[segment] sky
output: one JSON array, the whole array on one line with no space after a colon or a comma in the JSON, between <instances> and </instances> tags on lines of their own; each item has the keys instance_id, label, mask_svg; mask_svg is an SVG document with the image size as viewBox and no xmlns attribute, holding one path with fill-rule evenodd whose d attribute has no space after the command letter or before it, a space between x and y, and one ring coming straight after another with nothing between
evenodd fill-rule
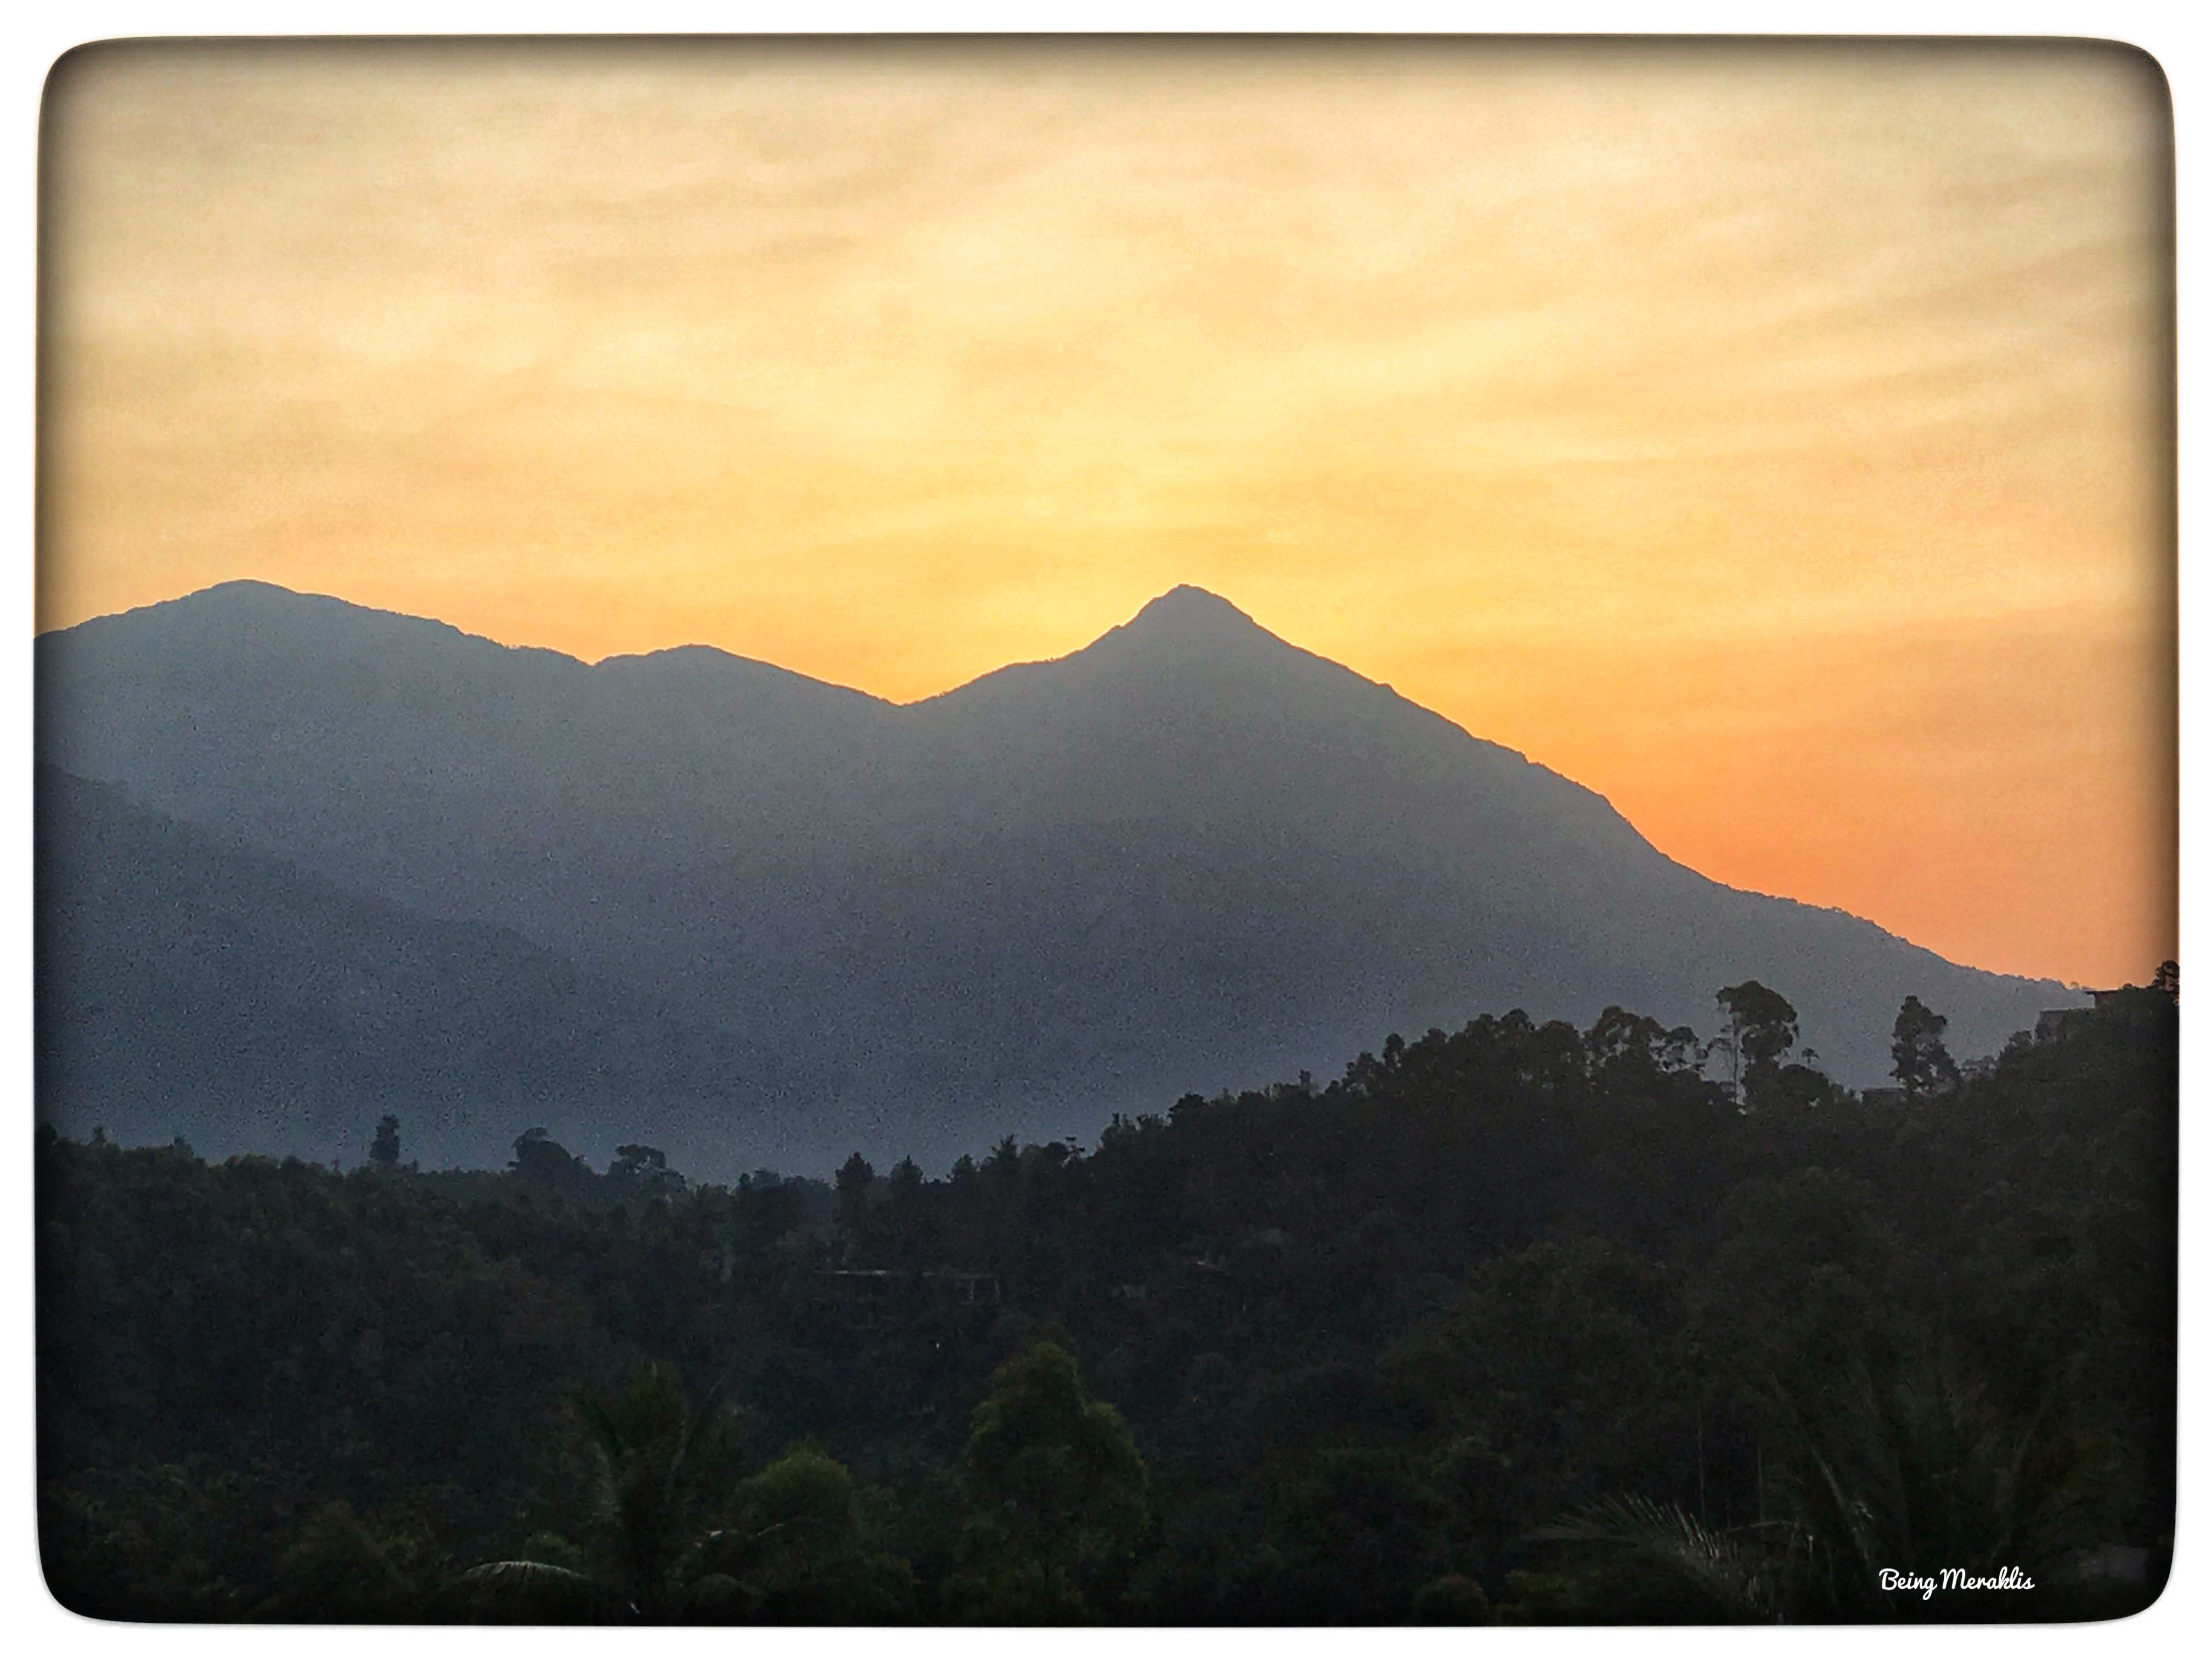
<instances>
[{"instance_id":1,"label":"sky","mask_svg":"<svg viewBox=\"0 0 2212 1659\"><path fill-rule=\"evenodd\" d=\"M39 629L252 576L587 658L703 642L903 702L1085 643L1181 581L1222 593L1265 625L1605 794L1661 849L1721 881L1850 910L1963 963L2098 985L2141 980L2175 950L2169 120L2163 82L2139 55L2098 46L1376 43L118 46L76 55L50 82L42 155Z\"/></svg>"}]
</instances>

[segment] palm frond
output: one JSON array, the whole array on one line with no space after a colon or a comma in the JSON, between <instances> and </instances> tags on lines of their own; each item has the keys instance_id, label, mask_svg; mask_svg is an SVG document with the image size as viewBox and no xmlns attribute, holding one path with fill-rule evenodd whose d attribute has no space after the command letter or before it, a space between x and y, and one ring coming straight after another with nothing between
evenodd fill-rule
<instances>
[{"instance_id":1,"label":"palm frond","mask_svg":"<svg viewBox=\"0 0 2212 1659\"><path fill-rule=\"evenodd\" d=\"M1706 1527L1679 1508L1642 1498L1615 1496L1585 1504L1559 1522L1536 1531L1534 1538L1572 1545L1592 1553L1606 1569L1663 1581L1717 1620L1771 1620L1779 1616L1775 1582L1762 1553L1729 1534Z\"/></svg>"},{"instance_id":2,"label":"palm frond","mask_svg":"<svg viewBox=\"0 0 2212 1659\"><path fill-rule=\"evenodd\" d=\"M632 1615L635 1611L614 1589L591 1575L550 1563L521 1559L487 1562L460 1573L453 1583L462 1600L531 1622L602 1622Z\"/></svg>"}]
</instances>

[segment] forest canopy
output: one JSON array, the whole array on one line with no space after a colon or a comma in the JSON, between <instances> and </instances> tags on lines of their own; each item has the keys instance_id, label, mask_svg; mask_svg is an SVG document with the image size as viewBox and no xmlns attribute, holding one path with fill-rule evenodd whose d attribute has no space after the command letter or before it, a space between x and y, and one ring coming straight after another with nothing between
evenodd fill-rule
<instances>
[{"instance_id":1,"label":"forest canopy","mask_svg":"<svg viewBox=\"0 0 2212 1659\"><path fill-rule=\"evenodd\" d=\"M2132 1611L2163 1585L2173 1509L2176 1018L2172 986L2114 993L1977 1066L1950 1060L1940 1013L1909 1000L1894 1030L1896 1089L1850 1092L1796 1055L1787 999L1753 982L1722 994L1735 1070L1714 1081L1693 1034L1611 1008L1588 1030L1510 1013L1381 1045L1325 1085L1308 1078L1112 1120L1095 1145L1000 1143L937 1176L853 1156L829 1181L759 1171L728 1187L688 1181L655 1147L626 1143L603 1172L526 1125L504 1170L422 1171L406 1160L404 1113L364 1126L356 1170L38 1136L40 1531L48 1583L76 1611L125 1620L1276 1623L2074 1619ZM1883 1583L1952 1568L2032 1579L2033 1589L1928 1595Z\"/></svg>"}]
</instances>

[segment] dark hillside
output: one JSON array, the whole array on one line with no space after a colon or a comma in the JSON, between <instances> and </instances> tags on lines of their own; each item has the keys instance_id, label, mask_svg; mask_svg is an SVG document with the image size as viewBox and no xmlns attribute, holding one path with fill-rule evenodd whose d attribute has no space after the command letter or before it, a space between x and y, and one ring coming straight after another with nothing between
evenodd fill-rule
<instances>
[{"instance_id":1,"label":"dark hillside","mask_svg":"<svg viewBox=\"0 0 2212 1659\"><path fill-rule=\"evenodd\" d=\"M2176 1018L2169 999L2144 990L2007 1052L1989 1073L1887 1103L1781 1081L1741 1113L1655 1024L1617 1013L1589 1030L1494 1017L1358 1058L1339 1077L1200 1098L1107 1126L1094 1152L1012 1140L937 1177L849 1158L830 1188L756 1174L729 1188L689 1182L642 1146L600 1176L540 1138L506 1175L416 1176L397 1160L351 1171L41 1138L38 1150L40 1534L48 1577L70 1606L115 1618L615 1617L609 1610L469 1601L467 1569L523 1558L586 1574L657 1563L647 1619L1171 1623L2072 1620L2139 1608L2163 1583L2174 1515ZM608 1473L658 1469L654 1427L711 1411L723 1460L684 1475L679 1531L605 1503ZM1885 1596L1853 1540L1899 1569L2021 1567L2034 1594ZM1742 1574L1683 1574L1650 1536L1701 1536ZM782 1540L706 1571L694 1545L754 1535Z\"/></svg>"}]
</instances>

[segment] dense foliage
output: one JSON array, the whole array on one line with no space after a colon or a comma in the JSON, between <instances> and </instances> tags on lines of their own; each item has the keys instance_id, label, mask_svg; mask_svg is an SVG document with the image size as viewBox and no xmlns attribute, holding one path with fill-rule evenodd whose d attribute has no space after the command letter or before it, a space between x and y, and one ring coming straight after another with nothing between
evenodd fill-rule
<instances>
[{"instance_id":1,"label":"dense foliage","mask_svg":"<svg viewBox=\"0 0 2212 1659\"><path fill-rule=\"evenodd\" d=\"M2163 1584L2173 1509L2176 1012L2162 991L2119 993L1961 1074L1917 1000L1899 1017L1899 1090L1851 1094L1789 1055L1789 1005L1756 985L1730 988L1721 1082L1692 1036L1613 1009L1587 1032L1510 1013L1363 1054L1326 1087L1308 1079L1112 1122L1096 1146L1001 1145L937 1179L853 1158L830 1183L759 1174L729 1188L693 1186L641 1145L600 1174L533 1131L506 1172L422 1173L402 1163L404 1122L366 1125L357 1170L66 1141L42 1130L37 1147L40 1526L49 1583L76 1610L128 1619L1298 1622L2090 1617L2139 1607ZM1879 1578L1953 1568L2033 1577L2033 1590L1923 1595Z\"/></svg>"}]
</instances>

